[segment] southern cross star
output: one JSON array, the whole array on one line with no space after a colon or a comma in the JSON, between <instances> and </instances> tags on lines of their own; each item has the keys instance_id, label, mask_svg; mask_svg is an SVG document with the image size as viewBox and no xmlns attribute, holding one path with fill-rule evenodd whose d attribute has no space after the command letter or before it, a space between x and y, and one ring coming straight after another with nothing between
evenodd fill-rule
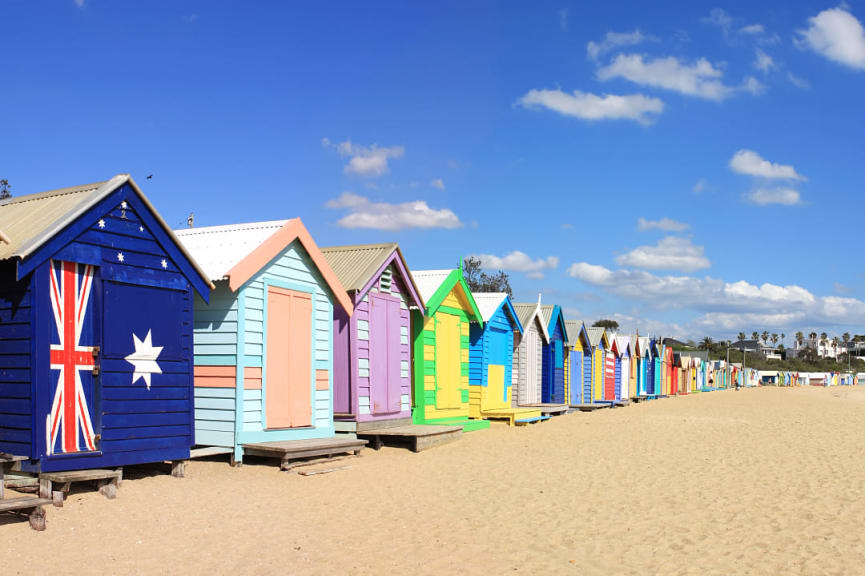
<instances>
[{"instance_id":1,"label":"southern cross star","mask_svg":"<svg viewBox=\"0 0 865 576\"><path fill-rule=\"evenodd\" d=\"M162 370L158 364L157 360L163 348L162 346L156 348L152 344L152 330L149 330L143 341L138 339L134 332L132 333L135 352L125 357L126 361L133 365L134 369L132 377L132 384L135 384L139 379L143 379L148 390L150 389L152 374L161 374Z\"/></svg>"}]
</instances>

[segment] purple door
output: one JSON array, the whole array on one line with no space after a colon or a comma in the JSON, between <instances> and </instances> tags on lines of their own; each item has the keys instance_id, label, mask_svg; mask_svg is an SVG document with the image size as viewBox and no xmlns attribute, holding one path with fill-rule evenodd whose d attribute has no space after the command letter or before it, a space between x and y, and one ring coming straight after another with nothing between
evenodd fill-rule
<instances>
[{"instance_id":1,"label":"purple door","mask_svg":"<svg viewBox=\"0 0 865 576\"><path fill-rule=\"evenodd\" d=\"M400 330L400 304L397 299L383 295L372 293L370 299L370 389L372 414L378 415L400 412L400 381L401 377L400 362L401 351Z\"/></svg>"}]
</instances>

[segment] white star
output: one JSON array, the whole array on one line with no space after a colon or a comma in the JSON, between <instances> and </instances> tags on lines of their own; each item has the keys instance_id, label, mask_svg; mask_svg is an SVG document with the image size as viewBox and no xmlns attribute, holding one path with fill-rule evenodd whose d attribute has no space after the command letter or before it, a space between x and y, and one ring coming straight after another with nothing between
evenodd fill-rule
<instances>
[{"instance_id":1,"label":"white star","mask_svg":"<svg viewBox=\"0 0 865 576\"><path fill-rule=\"evenodd\" d=\"M127 207L127 203L128 202L124 201L121 204L121 208L125 210Z\"/></svg>"},{"instance_id":2,"label":"white star","mask_svg":"<svg viewBox=\"0 0 865 576\"><path fill-rule=\"evenodd\" d=\"M139 230L140 232L144 232L144 230L143 226L139 226Z\"/></svg>"},{"instance_id":3,"label":"white star","mask_svg":"<svg viewBox=\"0 0 865 576\"><path fill-rule=\"evenodd\" d=\"M124 256L122 252L118 252L117 257L118 261L122 263L124 262Z\"/></svg>"},{"instance_id":4,"label":"white star","mask_svg":"<svg viewBox=\"0 0 865 576\"><path fill-rule=\"evenodd\" d=\"M152 330L149 330L144 340L139 340L133 331L133 340L135 352L125 357L126 361L133 365L134 369L132 377L132 384L136 383L138 379L143 379L148 390L151 388L151 378L152 374L162 374L162 370L158 364L157 360L163 348L162 346L158 347L152 346Z\"/></svg>"},{"instance_id":5,"label":"white star","mask_svg":"<svg viewBox=\"0 0 865 576\"><path fill-rule=\"evenodd\" d=\"M167 269L167 262L164 258L163 260L162 258L161 265L163 269Z\"/></svg>"},{"instance_id":6,"label":"white star","mask_svg":"<svg viewBox=\"0 0 865 576\"><path fill-rule=\"evenodd\" d=\"M100 219L98 222L98 225L100 229L104 229L105 227L105 223L104 219Z\"/></svg>"}]
</instances>

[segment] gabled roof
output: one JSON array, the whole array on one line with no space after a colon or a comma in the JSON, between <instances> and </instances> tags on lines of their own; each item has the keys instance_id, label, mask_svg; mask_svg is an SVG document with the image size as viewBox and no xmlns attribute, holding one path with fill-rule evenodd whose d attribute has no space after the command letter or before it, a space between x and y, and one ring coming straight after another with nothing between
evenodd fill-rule
<instances>
[{"instance_id":1,"label":"gabled roof","mask_svg":"<svg viewBox=\"0 0 865 576\"><path fill-rule=\"evenodd\" d=\"M549 342L550 339L546 324L541 313L540 299L537 303L513 303L513 305L524 331L528 329L532 322L537 322L541 332L544 342Z\"/></svg>"},{"instance_id":2,"label":"gabled roof","mask_svg":"<svg viewBox=\"0 0 865 576\"><path fill-rule=\"evenodd\" d=\"M337 301L350 316L354 310L347 293L299 218L295 219L186 229L177 231L177 236L196 257L212 280L228 280L230 290L235 292L297 239L315 265Z\"/></svg>"},{"instance_id":3,"label":"gabled roof","mask_svg":"<svg viewBox=\"0 0 865 576\"><path fill-rule=\"evenodd\" d=\"M5 244L9 244L11 243L11 239L1 230L0 231L0 242L7 243Z\"/></svg>"},{"instance_id":4,"label":"gabled roof","mask_svg":"<svg viewBox=\"0 0 865 576\"><path fill-rule=\"evenodd\" d=\"M129 174L117 174L109 180L10 198L0 202L0 227L4 241L0 246L0 260L15 258L25 260L101 201L122 187L128 184L152 215L158 225L189 263L194 273L198 274L203 281L203 287L212 289L213 285L204 271L182 244Z\"/></svg>"},{"instance_id":5,"label":"gabled roof","mask_svg":"<svg viewBox=\"0 0 865 576\"><path fill-rule=\"evenodd\" d=\"M644 357L650 355L650 349L649 351L650 341L650 337L639 337L639 343L641 354Z\"/></svg>"},{"instance_id":6,"label":"gabled roof","mask_svg":"<svg viewBox=\"0 0 865 576\"><path fill-rule=\"evenodd\" d=\"M382 243L377 244L336 246L320 248L322 253L345 289L349 292L361 293L368 290L381 273L384 267L392 260L399 271L405 278L410 297L423 313L424 309L422 297L414 279L408 271L408 267L397 243Z\"/></svg>"},{"instance_id":7,"label":"gabled roof","mask_svg":"<svg viewBox=\"0 0 865 576\"><path fill-rule=\"evenodd\" d=\"M474 292L473 296L477 305L484 322L486 323L496 315L500 309L504 308L519 332L523 333L523 328L512 303L507 293L482 293Z\"/></svg>"},{"instance_id":8,"label":"gabled roof","mask_svg":"<svg viewBox=\"0 0 865 576\"><path fill-rule=\"evenodd\" d=\"M599 344L603 343L603 349L609 349L609 340L608 340L605 328L601 327L589 327L586 328L589 339L593 349L597 348Z\"/></svg>"},{"instance_id":9,"label":"gabled roof","mask_svg":"<svg viewBox=\"0 0 865 576\"><path fill-rule=\"evenodd\" d=\"M625 335L620 335L616 337L617 344L620 354L624 356L626 351L628 352L627 356L631 356L631 340L629 336Z\"/></svg>"},{"instance_id":10,"label":"gabled roof","mask_svg":"<svg viewBox=\"0 0 865 576\"><path fill-rule=\"evenodd\" d=\"M426 315L430 316L434 314L447 296L457 285L461 286L476 321L482 326L484 322L471 291L467 285L460 269L450 270L415 270L411 273L423 299L426 307Z\"/></svg>"},{"instance_id":11,"label":"gabled roof","mask_svg":"<svg viewBox=\"0 0 865 576\"><path fill-rule=\"evenodd\" d=\"M575 338L579 334L581 326L581 322L574 320L566 320L565 323L568 333L572 337L570 338Z\"/></svg>"},{"instance_id":12,"label":"gabled roof","mask_svg":"<svg viewBox=\"0 0 865 576\"><path fill-rule=\"evenodd\" d=\"M554 333L554 327L556 322L561 322L564 343L567 343L569 339L565 320L560 306L556 305L542 305L541 310L544 320L547 325L548 334Z\"/></svg>"}]
</instances>

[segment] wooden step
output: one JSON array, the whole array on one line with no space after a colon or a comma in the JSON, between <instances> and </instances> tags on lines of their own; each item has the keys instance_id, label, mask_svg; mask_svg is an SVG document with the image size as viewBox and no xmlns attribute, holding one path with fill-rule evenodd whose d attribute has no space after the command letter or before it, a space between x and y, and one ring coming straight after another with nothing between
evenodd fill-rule
<instances>
[{"instance_id":1,"label":"wooden step","mask_svg":"<svg viewBox=\"0 0 865 576\"><path fill-rule=\"evenodd\" d=\"M288 470L292 467L290 461L306 458L321 456L329 457L337 454L352 453L357 456L367 444L366 440L338 436L329 438L298 440L251 443L242 445L245 455L273 458L279 458L281 462L281 470Z\"/></svg>"},{"instance_id":2,"label":"wooden step","mask_svg":"<svg viewBox=\"0 0 865 576\"><path fill-rule=\"evenodd\" d=\"M192 459L213 456L231 454L235 451L232 448L212 446L213 447L202 447L190 449L190 458Z\"/></svg>"},{"instance_id":3,"label":"wooden step","mask_svg":"<svg viewBox=\"0 0 865 576\"><path fill-rule=\"evenodd\" d=\"M392 427L363 432L357 432L359 436L370 439L371 447L376 450L380 449L386 439L401 443L407 443L414 453L461 439L463 430L461 426L421 425L408 425Z\"/></svg>"}]
</instances>

